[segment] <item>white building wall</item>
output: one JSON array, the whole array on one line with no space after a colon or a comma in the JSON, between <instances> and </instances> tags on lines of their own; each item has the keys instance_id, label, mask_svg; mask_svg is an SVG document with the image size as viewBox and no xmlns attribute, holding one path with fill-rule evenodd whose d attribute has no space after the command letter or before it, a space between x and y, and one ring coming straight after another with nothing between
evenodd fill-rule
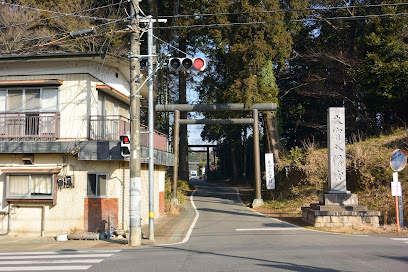
<instances>
[{"instance_id":1,"label":"white building wall","mask_svg":"<svg viewBox=\"0 0 408 272\"><path fill-rule=\"evenodd\" d=\"M107 62L102 67L100 63L88 60L56 59L44 59L42 60L18 61L10 63L3 63L0 67L0 79L4 76L18 76L21 78L30 79L30 77L38 75L48 75L47 79L51 79L49 76L52 75L56 76L66 74L66 75L87 74L115 89L128 97L130 93L128 80L117 68L109 66Z\"/></svg>"},{"instance_id":2,"label":"white building wall","mask_svg":"<svg viewBox=\"0 0 408 272\"><path fill-rule=\"evenodd\" d=\"M8 206L5 201L6 175L1 169L11 168L15 169L24 168L61 169L61 174L74 175L74 188L65 188L57 191L57 205L45 204L45 235L52 235L75 230L84 231L84 200L86 196L86 185L88 172L108 173L108 198L119 198L118 203L119 207L117 224L120 229L129 229L129 162L101 161L79 161L70 154L68 149L66 154L35 154L34 165L23 165L22 154L0 154L0 212L0 233L7 233L8 216L3 214L8 211ZM129 85L127 79L116 68L105 65L101 70L101 65L92 61L53 59L55 60L23 61L5 63L0 66L0 80L20 80L59 79L64 83L59 87L60 137L59 141L73 141L84 140L88 138L88 121L89 115L97 115L98 92L95 86L99 84L105 84L117 90L125 95L129 95ZM39 235L38 231L41 227L42 207L26 207L12 208L11 217L11 225L12 233ZM142 164L142 224L148 224L149 219L148 190L148 164ZM159 217L159 197L158 188L163 187L165 175L165 166L155 166L155 217ZM126 116L127 110L124 105L120 105L118 114Z\"/></svg>"},{"instance_id":3,"label":"white building wall","mask_svg":"<svg viewBox=\"0 0 408 272\"><path fill-rule=\"evenodd\" d=\"M51 203L43 203L45 206L45 235L53 235L61 233L69 233L75 231L84 231L84 209L85 211L84 203L87 196L87 173L107 173L108 177L108 181L107 198L118 198L118 216L116 224L116 228L128 230L129 226L129 175L128 162L110 161L80 161L68 154L63 155L57 154L35 154L34 159L34 165L24 165L21 154L12 155L4 154L0 154L0 199L0 211L8 212L8 206L5 200L5 187L7 174L2 172L2 169L32 169L32 173L35 173L35 169L61 169L60 174L70 175L74 177L74 188L63 188L57 190L57 203L54 207ZM39 236L41 228L41 218L42 208L38 206L32 207L15 207L19 205L14 203L11 215L11 230L10 234L29 235ZM148 164L142 164L142 190L141 194L142 209L141 213L142 217L142 224L148 224L149 218ZM159 184L164 182L165 166L155 166L155 218L159 217ZM7 233L8 216L4 215L0 215L0 233ZM23 202L18 202L25 206Z\"/></svg>"}]
</instances>

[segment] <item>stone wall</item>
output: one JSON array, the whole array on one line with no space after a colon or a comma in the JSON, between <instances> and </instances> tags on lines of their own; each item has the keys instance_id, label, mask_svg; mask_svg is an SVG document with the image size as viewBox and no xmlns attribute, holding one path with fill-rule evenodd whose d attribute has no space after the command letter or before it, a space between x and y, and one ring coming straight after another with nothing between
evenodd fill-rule
<instances>
[{"instance_id":1,"label":"stone wall","mask_svg":"<svg viewBox=\"0 0 408 272\"><path fill-rule=\"evenodd\" d=\"M312 209L308 207L302 207L302 220L312 224L315 227L327 227L331 228L336 227L349 227L355 225L363 224L368 225L375 227L379 227L379 217L380 213L376 211L320 211Z\"/></svg>"}]
</instances>

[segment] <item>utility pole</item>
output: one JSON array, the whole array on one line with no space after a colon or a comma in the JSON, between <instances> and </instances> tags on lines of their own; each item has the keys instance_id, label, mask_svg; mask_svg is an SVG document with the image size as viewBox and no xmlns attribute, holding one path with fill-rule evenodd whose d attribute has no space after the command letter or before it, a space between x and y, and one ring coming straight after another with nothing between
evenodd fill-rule
<instances>
[{"instance_id":1,"label":"utility pole","mask_svg":"<svg viewBox=\"0 0 408 272\"><path fill-rule=\"evenodd\" d=\"M152 16L148 16L148 20L144 19L140 20L140 22L144 22L148 24L148 53L147 57L148 61L148 114L149 148L149 240L154 240L154 100L154 90L153 86L154 80L154 76L157 70L160 66L159 63L154 71L154 58L158 56L156 56L156 52L153 41L153 24L154 22ZM160 22L164 23L167 22L167 19L156 19L155 22L160 23Z\"/></svg>"},{"instance_id":2,"label":"utility pole","mask_svg":"<svg viewBox=\"0 0 408 272\"><path fill-rule=\"evenodd\" d=\"M148 119L149 141L149 240L154 240L154 117L154 96L153 81L154 77L153 68L153 55L155 54L154 50L153 37L153 25L152 16L149 16L148 29L148 77L149 75L148 84Z\"/></svg>"},{"instance_id":3,"label":"utility pole","mask_svg":"<svg viewBox=\"0 0 408 272\"><path fill-rule=\"evenodd\" d=\"M140 148L140 95L136 92L140 83L140 64L137 56L140 55L140 49L138 17L139 11L138 9L139 5L139 0L130 0L131 22L131 27L134 31L131 32L130 39L130 51L129 55L130 61L130 121L131 126L130 141L130 161L129 165L130 171L129 198L129 213L130 217L129 236L129 246L136 246L141 245L141 171Z\"/></svg>"}]
</instances>

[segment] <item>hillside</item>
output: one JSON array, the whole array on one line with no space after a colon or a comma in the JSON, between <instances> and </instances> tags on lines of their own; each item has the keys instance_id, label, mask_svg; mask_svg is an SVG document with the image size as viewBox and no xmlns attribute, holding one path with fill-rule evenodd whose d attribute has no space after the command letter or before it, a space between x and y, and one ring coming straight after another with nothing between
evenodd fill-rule
<instances>
[{"instance_id":1,"label":"hillside","mask_svg":"<svg viewBox=\"0 0 408 272\"><path fill-rule=\"evenodd\" d=\"M408 137L406 131L399 131L394 134L357 142L347 145L346 149L347 155L347 189L354 193L358 193L360 204L368 206L372 210L381 211L380 224L390 224L395 223L395 201L391 194L390 183L392 179L392 170L389 165L390 155L395 148L408 150ZM325 190L328 178L327 148L316 148L313 143L305 143L303 147L292 149L284 160L275 168L276 180L276 191L267 191L263 187L263 197L265 204L262 211L284 216L295 217L301 216L301 206L308 206L312 203L318 203L317 194ZM404 218L408 221L408 166L398 174L402 185L404 204ZM244 194L243 198L249 201L251 196Z\"/></svg>"}]
</instances>

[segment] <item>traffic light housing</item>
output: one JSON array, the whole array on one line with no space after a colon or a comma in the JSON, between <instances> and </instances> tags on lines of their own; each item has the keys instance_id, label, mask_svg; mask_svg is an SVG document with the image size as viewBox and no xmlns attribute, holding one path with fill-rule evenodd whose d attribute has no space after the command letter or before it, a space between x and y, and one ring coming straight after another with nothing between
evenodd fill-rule
<instances>
[{"instance_id":1,"label":"traffic light housing","mask_svg":"<svg viewBox=\"0 0 408 272\"><path fill-rule=\"evenodd\" d=\"M206 61L202 58L170 58L168 63L169 71L202 71L205 69L206 65Z\"/></svg>"},{"instance_id":2,"label":"traffic light housing","mask_svg":"<svg viewBox=\"0 0 408 272\"><path fill-rule=\"evenodd\" d=\"M126 134L127 135L122 135L120 136L121 154L124 158L129 157L130 157L130 135Z\"/></svg>"}]
</instances>

